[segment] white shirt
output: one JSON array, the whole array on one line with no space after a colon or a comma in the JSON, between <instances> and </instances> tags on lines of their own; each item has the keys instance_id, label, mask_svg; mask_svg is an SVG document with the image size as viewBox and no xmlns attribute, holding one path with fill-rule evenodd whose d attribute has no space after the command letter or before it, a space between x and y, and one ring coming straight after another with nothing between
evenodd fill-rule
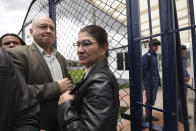
<instances>
[{"instance_id":1,"label":"white shirt","mask_svg":"<svg viewBox=\"0 0 196 131\"><path fill-rule=\"evenodd\" d=\"M86 77L93 67L94 65L88 68L85 68L85 74L84 78L86 78Z\"/></svg>"},{"instance_id":2,"label":"white shirt","mask_svg":"<svg viewBox=\"0 0 196 131\"><path fill-rule=\"evenodd\" d=\"M56 81L60 79L63 79L63 76L61 67L59 62L56 57L56 51L57 53L56 49L52 48L52 52L49 56L36 42L34 42L36 46L40 52L46 62L48 66L54 82L55 81Z\"/></svg>"}]
</instances>

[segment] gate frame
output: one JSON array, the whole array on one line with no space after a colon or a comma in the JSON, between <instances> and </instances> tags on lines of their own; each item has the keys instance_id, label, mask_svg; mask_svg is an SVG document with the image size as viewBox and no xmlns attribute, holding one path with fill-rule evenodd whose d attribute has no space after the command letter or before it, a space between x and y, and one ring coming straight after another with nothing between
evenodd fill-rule
<instances>
[{"instance_id":1,"label":"gate frame","mask_svg":"<svg viewBox=\"0 0 196 131\"><path fill-rule=\"evenodd\" d=\"M140 17L139 12L140 14L139 7L139 0L126 0L127 18L128 44L128 52L129 56L128 58L129 66L129 70L130 96L130 107L131 113L130 117L131 121L131 130L137 131L141 131L142 119L143 114L142 111L142 106L136 103L138 102L142 102L142 88L141 65L141 45L139 40L135 40L139 38L140 38Z\"/></svg>"},{"instance_id":2,"label":"gate frame","mask_svg":"<svg viewBox=\"0 0 196 131\"><path fill-rule=\"evenodd\" d=\"M156 34L141 38L140 33L141 35L140 24L140 17L139 0L126 0L127 17L128 45L128 49L129 59L128 57L129 65L129 79L130 87L129 85L130 91L130 105L131 115L127 118L131 120L131 130L137 131L141 131L142 129L143 110L141 105L142 101L142 86L141 55L141 40L152 38L159 36L161 37L162 49L163 86L163 102L164 122L164 126L163 130L166 131L170 130L174 131L178 131L178 124L177 97L177 85L176 64L176 52L175 45L176 43L175 32L178 32L191 29L192 39L193 60L194 74L194 87L196 87L196 56L196 48L195 27L196 29L194 14L194 9L193 0L187 0L190 7L190 14L191 26L180 29L175 30L174 17L174 12L172 0L159 0L159 5L160 23L161 33ZM56 29L56 7L62 0L48 0L49 4L49 17L54 21L55 25L55 31ZM57 48L57 44L55 39L54 47ZM151 109L158 110L152 107L150 107ZM176 93L171 93L175 91ZM196 106L196 100L195 103Z\"/></svg>"}]
</instances>

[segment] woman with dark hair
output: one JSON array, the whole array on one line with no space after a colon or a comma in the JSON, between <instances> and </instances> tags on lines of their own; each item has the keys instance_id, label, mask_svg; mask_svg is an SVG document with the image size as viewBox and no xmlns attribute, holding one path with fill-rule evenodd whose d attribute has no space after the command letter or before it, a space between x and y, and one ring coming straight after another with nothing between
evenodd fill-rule
<instances>
[{"instance_id":1,"label":"woman with dark hair","mask_svg":"<svg viewBox=\"0 0 196 131\"><path fill-rule=\"evenodd\" d=\"M119 101L118 84L116 79L114 75L111 71L108 66L107 58L108 54L108 42L107 35L106 31L102 28L96 25L85 26L79 33L78 40L73 46L77 46L77 52L79 59L80 64L84 65L86 74L82 80L76 86L73 90L66 92L60 96L59 103L59 107L57 110L59 122L61 130L70 131L115 131L117 126L117 121L119 106Z\"/></svg>"},{"instance_id":2,"label":"woman with dark hair","mask_svg":"<svg viewBox=\"0 0 196 131\"><path fill-rule=\"evenodd\" d=\"M13 33L6 33L8 34L4 34L4 35L0 37L0 46L5 49L8 48L12 48L18 46L26 45L24 41L17 35Z\"/></svg>"}]
</instances>

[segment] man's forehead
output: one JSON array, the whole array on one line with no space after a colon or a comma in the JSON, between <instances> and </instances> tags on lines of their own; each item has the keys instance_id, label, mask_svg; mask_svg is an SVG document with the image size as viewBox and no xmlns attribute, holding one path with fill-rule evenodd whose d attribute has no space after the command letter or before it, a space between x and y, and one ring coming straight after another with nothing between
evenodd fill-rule
<instances>
[{"instance_id":1,"label":"man's forehead","mask_svg":"<svg viewBox=\"0 0 196 131\"><path fill-rule=\"evenodd\" d=\"M50 25L54 26L54 24L52 20L50 18L46 17L40 17L36 18L33 22L33 25L40 25L42 24L46 25Z\"/></svg>"},{"instance_id":2,"label":"man's forehead","mask_svg":"<svg viewBox=\"0 0 196 131\"><path fill-rule=\"evenodd\" d=\"M17 37L13 36L7 36L3 38L2 41L10 41L8 40L16 41L20 41Z\"/></svg>"},{"instance_id":3,"label":"man's forehead","mask_svg":"<svg viewBox=\"0 0 196 131\"><path fill-rule=\"evenodd\" d=\"M37 23L41 25L41 24L54 25L54 23L49 19L41 19L41 20L37 22Z\"/></svg>"}]
</instances>

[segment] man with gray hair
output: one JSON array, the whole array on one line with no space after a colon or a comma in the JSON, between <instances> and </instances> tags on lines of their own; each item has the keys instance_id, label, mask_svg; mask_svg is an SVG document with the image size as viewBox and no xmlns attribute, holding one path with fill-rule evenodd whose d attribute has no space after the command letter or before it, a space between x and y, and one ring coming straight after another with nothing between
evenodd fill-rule
<instances>
[{"instance_id":1,"label":"man with gray hair","mask_svg":"<svg viewBox=\"0 0 196 131\"><path fill-rule=\"evenodd\" d=\"M53 49L53 44L55 40L55 26L52 20L48 17L44 16L45 17L38 17L33 20L32 25L30 29L30 33L34 41L31 45L9 49L8 51L12 59L20 73L24 76L33 96L38 99L41 108L40 112L41 118L41 129L48 131L59 131L58 126L56 113L56 109L58 105L57 103L60 95L72 87L72 83L66 67L66 61L64 57L54 48Z\"/></svg>"}]
</instances>

